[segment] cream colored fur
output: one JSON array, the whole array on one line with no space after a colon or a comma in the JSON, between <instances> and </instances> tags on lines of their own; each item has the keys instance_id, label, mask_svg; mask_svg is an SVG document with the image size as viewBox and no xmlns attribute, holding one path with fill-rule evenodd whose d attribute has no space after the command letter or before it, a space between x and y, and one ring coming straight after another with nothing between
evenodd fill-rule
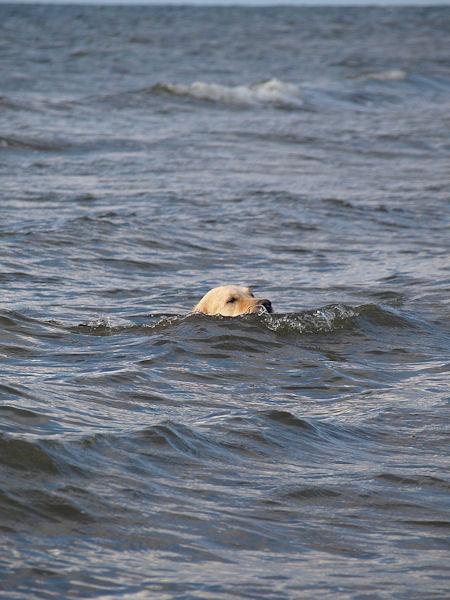
<instances>
[{"instance_id":1,"label":"cream colored fur","mask_svg":"<svg viewBox=\"0 0 450 600\"><path fill-rule=\"evenodd\" d=\"M194 308L194 312L200 312L209 315L218 315L234 317L240 315L258 312L262 310L266 312L272 312L271 302L264 298L255 298L249 287L233 285L226 285L211 289L197 304Z\"/></svg>"}]
</instances>

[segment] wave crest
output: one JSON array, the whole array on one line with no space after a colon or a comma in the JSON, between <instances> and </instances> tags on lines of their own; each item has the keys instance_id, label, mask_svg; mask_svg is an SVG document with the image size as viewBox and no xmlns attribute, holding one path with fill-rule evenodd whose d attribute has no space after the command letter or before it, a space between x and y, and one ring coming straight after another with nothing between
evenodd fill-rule
<instances>
[{"instance_id":1,"label":"wave crest","mask_svg":"<svg viewBox=\"0 0 450 600\"><path fill-rule=\"evenodd\" d=\"M284 82L276 78L272 78L261 82L247 85L227 86L215 83L209 83L198 81L188 85L179 83L159 83L152 87L153 91L166 93L178 96L217 103L221 103L238 106L267 105L294 107L302 106L303 102L298 89L294 84Z\"/></svg>"},{"instance_id":2,"label":"wave crest","mask_svg":"<svg viewBox=\"0 0 450 600\"><path fill-rule=\"evenodd\" d=\"M414 327L414 323L409 319L401 315L394 308L382 307L372 303L353 307L343 304L331 304L318 308L292 313L268 313L244 315L240 317L209 316L191 312L183 315L165 314L158 313L145 316L144 322L113 325L109 317L102 316L87 323L82 323L70 329L75 332L91 335L111 335L126 332L141 332L147 334L153 331L157 333L184 324L194 324L205 319L211 319L217 323L252 323L283 336L303 334L317 334L330 333L352 329L356 327L365 327L369 324L376 327Z\"/></svg>"},{"instance_id":3,"label":"wave crest","mask_svg":"<svg viewBox=\"0 0 450 600\"><path fill-rule=\"evenodd\" d=\"M265 316L265 323L267 328L280 334L296 333L313 334L336 331L338 330L352 327L356 319L359 315L358 310L353 308L342 305L332 305L300 313L280 315L269 315Z\"/></svg>"},{"instance_id":4,"label":"wave crest","mask_svg":"<svg viewBox=\"0 0 450 600\"><path fill-rule=\"evenodd\" d=\"M382 71L376 71L364 73L355 77L355 79L368 79L385 82L404 82L407 78L407 73L404 69L398 68L395 68Z\"/></svg>"},{"instance_id":5,"label":"wave crest","mask_svg":"<svg viewBox=\"0 0 450 600\"><path fill-rule=\"evenodd\" d=\"M356 327L361 318L377 326L398 327L411 326L411 323L394 311L371 304L353 307L340 304L336 304L298 313L279 315L263 315L263 321L268 329L282 335L297 334L312 334L331 333Z\"/></svg>"}]
</instances>

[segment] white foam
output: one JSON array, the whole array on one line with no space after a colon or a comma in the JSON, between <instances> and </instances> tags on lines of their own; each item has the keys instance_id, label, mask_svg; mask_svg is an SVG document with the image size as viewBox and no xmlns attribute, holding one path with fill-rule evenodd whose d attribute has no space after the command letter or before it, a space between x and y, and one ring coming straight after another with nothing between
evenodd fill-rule
<instances>
[{"instance_id":1,"label":"white foam","mask_svg":"<svg viewBox=\"0 0 450 600\"><path fill-rule=\"evenodd\" d=\"M112 329L112 326L111 321L109 316L108 316L103 315L96 318L92 319L87 323L87 327L89 327L95 329Z\"/></svg>"},{"instance_id":2,"label":"white foam","mask_svg":"<svg viewBox=\"0 0 450 600\"><path fill-rule=\"evenodd\" d=\"M250 85L226 86L220 84L197 81L189 85L176 83L158 84L158 89L177 95L192 97L196 99L229 104L240 106L245 106L261 104L270 104L280 106L301 106L303 101L296 86L292 84L283 82L277 78L273 78L268 80Z\"/></svg>"},{"instance_id":3,"label":"white foam","mask_svg":"<svg viewBox=\"0 0 450 600\"><path fill-rule=\"evenodd\" d=\"M367 73L364 77L368 79L371 79L379 81L390 81L397 82L406 80L407 75L406 71L402 69L390 69L383 71L379 72Z\"/></svg>"}]
</instances>

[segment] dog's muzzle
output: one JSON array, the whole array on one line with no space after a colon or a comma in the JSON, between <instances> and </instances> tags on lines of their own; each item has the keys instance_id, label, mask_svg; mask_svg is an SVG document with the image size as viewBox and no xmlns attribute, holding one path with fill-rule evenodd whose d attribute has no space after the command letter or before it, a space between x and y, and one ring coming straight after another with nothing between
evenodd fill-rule
<instances>
[{"instance_id":1,"label":"dog's muzzle","mask_svg":"<svg viewBox=\"0 0 450 600\"><path fill-rule=\"evenodd\" d=\"M273 309L272 306L271 301L267 299L264 299L259 302L258 303L256 306L263 310L265 312L269 313L273 313Z\"/></svg>"}]
</instances>

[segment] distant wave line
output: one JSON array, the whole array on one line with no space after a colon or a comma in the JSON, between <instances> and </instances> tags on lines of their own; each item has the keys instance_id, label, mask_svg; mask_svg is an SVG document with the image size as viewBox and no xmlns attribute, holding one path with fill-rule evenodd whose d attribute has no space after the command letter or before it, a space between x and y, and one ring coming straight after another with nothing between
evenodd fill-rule
<instances>
[{"instance_id":1,"label":"distant wave line","mask_svg":"<svg viewBox=\"0 0 450 600\"><path fill-rule=\"evenodd\" d=\"M299 107L303 105L303 100L298 89L294 84L284 82L276 78L271 78L260 82L247 85L227 86L215 83L196 81L191 84L173 83L159 83L152 87L153 91L189 97L199 100L229 104L240 106L248 106L260 104L269 104L281 106L295 106Z\"/></svg>"}]
</instances>

